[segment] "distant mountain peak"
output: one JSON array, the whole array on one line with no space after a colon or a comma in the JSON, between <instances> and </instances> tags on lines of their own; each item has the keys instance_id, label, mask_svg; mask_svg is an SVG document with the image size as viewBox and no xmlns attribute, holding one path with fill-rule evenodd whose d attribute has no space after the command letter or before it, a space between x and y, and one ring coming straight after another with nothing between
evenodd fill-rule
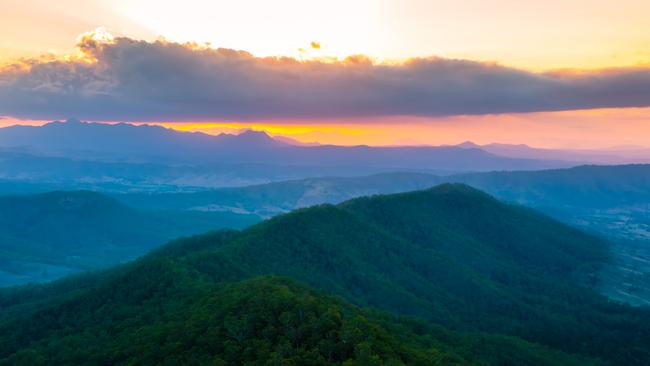
<instances>
[{"instance_id":1,"label":"distant mountain peak","mask_svg":"<svg viewBox=\"0 0 650 366\"><path fill-rule=\"evenodd\" d=\"M246 130L239 134L237 136L241 138L252 139L258 139L273 140L271 136L270 136L264 131L258 131L250 129L246 129Z\"/></svg>"},{"instance_id":2,"label":"distant mountain peak","mask_svg":"<svg viewBox=\"0 0 650 366\"><path fill-rule=\"evenodd\" d=\"M456 146L456 147L465 148L480 148L481 146L471 141L466 141L457 145Z\"/></svg>"},{"instance_id":3,"label":"distant mountain peak","mask_svg":"<svg viewBox=\"0 0 650 366\"><path fill-rule=\"evenodd\" d=\"M219 140L230 145L233 144L242 147L278 146L283 145L287 145L286 143L275 139L269 135L264 131L260 131L248 129L238 134L230 134L224 133L217 136Z\"/></svg>"}]
</instances>

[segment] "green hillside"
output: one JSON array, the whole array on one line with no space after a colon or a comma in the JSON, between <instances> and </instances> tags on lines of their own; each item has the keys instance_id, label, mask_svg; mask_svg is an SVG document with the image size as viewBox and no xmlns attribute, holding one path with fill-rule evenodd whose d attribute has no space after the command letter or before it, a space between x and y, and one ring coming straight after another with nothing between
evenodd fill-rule
<instances>
[{"instance_id":1,"label":"green hillside","mask_svg":"<svg viewBox=\"0 0 650 366\"><path fill-rule=\"evenodd\" d=\"M88 191L61 191L44 194L7 196L0 197L0 286L37 280L55 278L66 273L103 267L133 259L176 237L194 234L224 227L244 227L257 221L256 217L229 213L215 213L193 212L180 214L172 211L142 211L134 209L104 195Z\"/></svg>"},{"instance_id":2,"label":"green hillside","mask_svg":"<svg viewBox=\"0 0 650 366\"><path fill-rule=\"evenodd\" d=\"M218 284L203 281L186 268L168 259L148 258L121 272L113 281L98 284L91 289L69 297L48 308L3 324L0 342L0 365L180 365L245 365L318 365L499 365L524 363L530 365L601 365L600 361L565 354L509 337L474 334L463 335L422 323L368 310L362 310L341 300L315 292L288 279L268 277Z\"/></svg>"},{"instance_id":3,"label":"green hillside","mask_svg":"<svg viewBox=\"0 0 650 366\"><path fill-rule=\"evenodd\" d=\"M389 330L392 340L366 331L359 332L383 345L365 352L387 362L435 364L430 357L444 357L444 363L510 365L592 364L596 358L615 365L647 365L650 361L650 311L614 304L583 285L594 284L593 271L608 260L605 242L528 209L504 204L483 193L463 185L444 185L425 191L357 199L336 206L322 205L281 215L240 232L221 232L175 241L135 263L90 277L75 278L46 286L0 291L0 306L5 310L0 322L0 357L10 364L19 360L49 360L50 364L72 363L97 355L96 364L160 364L158 357L170 357L170 364L193 361L181 357L210 357L215 363L240 364L242 360L258 360L263 365L270 358L252 355L243 348L249 339L243 336L231 358L226 350L231 339L222 335L233 319L254 324L259 310L246 310L229 318L210 306L228 308L240 296L248 300L232 308L263 307L259 311L282 324L291 324L292 317L283 315L289 303L275 309L267 289L257 288L247 295L252 282L237 283L248 278L280 274L345 299L359 306L369 306L396 314L421 317L424 321L406 322L370 311L364 317L371 323ZM263 339L249 352L278 352L277 332L264 328L247 332ZM322 354L331 345L306 343L303 348ZM291 342L287 355L302 354L302 348ZM193 332L193 327L209 327L213 323L217 329ZM273 279L263 279L261 285L278 286ZM293 328L282 327L282 337L288 337ZM348 360L345 352L334 363ZM355 358L364 352L354 350ZM327 304L326 298L315 302Z\"/></svg>"},{"instance_id":4,"label":"green hillside","mask_svg":"<svg viewBox=\"0 0 650 366\"><path fill-rule=\"evenodd\" d=\"M650 259L650 164L612 166L581 166L573 168L538 171L508 171L442 176L404 172L381 174L363 177L323 177L243 187L183 193L134 193L115 196L120 200L135 207L184 209L213 208L234 212L245 212L265 217L269 217L298 208L323 203L338 203L357 197L378 194L389 194L427 188L446 182L464 183L489 193L500 199L538 209L561 221L607 238L613 258L610 264L602 269L599 274L601 280L600 291L612 299L638 306L650 306L650 268L647 264Z\"/></svg>"}]
</instances>

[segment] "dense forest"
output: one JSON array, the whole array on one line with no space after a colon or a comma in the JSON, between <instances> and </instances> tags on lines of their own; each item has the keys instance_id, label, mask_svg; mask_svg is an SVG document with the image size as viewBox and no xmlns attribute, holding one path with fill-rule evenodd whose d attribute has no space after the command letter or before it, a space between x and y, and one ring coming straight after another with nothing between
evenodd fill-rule
<instances>
[{"instance_id":1,"label":"dense forest","mask_svg":"<svg viewBox=\"0 0 650 366\"><path fill-rule=\"evenodd\" d=\"M485 191L500 199L538 209L561 221L607 238L614 259L600 271L601 284L599 288L602 293L615 300L635 305L650 306L650 268L646 265L650 255L650 164L612 166L580 166L575 168L538 171L507 171L441 176L411 172L399 172L360 177L320 177L252 186L181 193L137 193L119 194L114 197L130 205L150 209L170 208L175 209L189 209L193 207L215 207L236 212L248 212L264 217L269 217L298 208L323 203L339 203L355 197L379 194L390 194L427 188L446 182L460 182Z\"/></svg>"},{"instance_id":2,"label":"dense forest","mask_svg":"<svg viewBox=\"0 0 650 366\"><path fill-rule=\"evenodd\" d=\"M650 311L612 303L590 288L596 284L595 271L609 260L606 243L529 209L504 203L467 186L446 184L424 191L356 199L336 206L323 205L283 214L242 231L225 231L174 241L138 261L98 273L66 279L52 284L0 290L0 358L6 364L270 364L299 365L308 364L385 365L414 364L539 365L646 365L650 363Z\"/></svg>"}]
</instances>

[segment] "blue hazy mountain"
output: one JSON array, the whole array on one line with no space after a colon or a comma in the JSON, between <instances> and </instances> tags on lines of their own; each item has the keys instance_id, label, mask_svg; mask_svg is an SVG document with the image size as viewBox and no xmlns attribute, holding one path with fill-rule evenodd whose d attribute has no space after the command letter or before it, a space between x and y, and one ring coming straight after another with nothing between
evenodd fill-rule
<instances>
[{"instance_id":1,"label":"blue hazy mountain","mask_svg":"<svg viewBox=\"0 0 650 366\"><path fill-rule=\"evenodd\" d=\"M339 167L340 173L349 174L361 167L361 175L372 169L376 172L391 170L448 171L479 171L533 169L569 166L566 162L500 157L481 150L456 147L384 147L319 145L315 146L299 146L274 139L263 132L248 131L237 135L222 134L215 136L199 133L180 132L158 126L123 124L106 124L81 122L76 120L69 120L65 122L54 122L41 126L13 126L0 129L0 147L49 156L54 155L67 158L126 161L199 165L222 164L232 165L243 164L259 164L277 166L290 166L297 170L301 167L323 166L328 167Z\"/></svg>"},{"instance_id":2,"label":"blue hazy mountain","mask_svg":"<svg viewBox=\"0 0 650 366\"><path fill-rule=\"evenodd\" d=\"M254 216L225 212L207 212L196 211L179 213L167 210L155 211L136 210L102 194L86 191L54 192L34 195L0 196L0 286L51 280L74 272L105 267L133 259L174 238L226 227L233 228L243 227L258 221Z\"/></svg>"},{"instance_id":3,"label":"blue hazy mountain","mask_svg":"<svg viewBox=\"0 0 650 366\"><path fill-rule=\"evenodd\" d=\"M248 211L254 211L265 208L280 212L322 203L338 203L351 198L376 194L387 194L427 188L441 183L454 182L469 184L506 200L535 207L578 209L603 209L650 202L650 165L633 165L605 166L582 166L566 169L555 169L551 170L471 173L443 176L411 172L386 173L360 177L319 177L243 187L226 188L188 193L140 194L129 194L119 195L120 199L136 206L160 209L168 208L181 209L212 204L239 207Z\"/></svg>"},{"instance_id":4,"label":"blue hazy mountain","mask_svg":"<svg viewBox=\"0 0 650 366\"><path fill-rule=\"evenodd\" d=\"M264 133L251 131L246 131L239 135L224 134L216 136L200 133L180 132L154 125L136 125L123 123L115 124L88 123L70 119L64 122L53 122L40 126L12 126L0 129L0 147L18 149L43 155L102 160L107 159L143 162L191 162L195 163L214 162L229 163L228 159L238 156L239 162L250 162L254 156L271 149L285 146L285 144L274 140Z\"/></svg>"},{"instance_id":5,"label":"blue hazy mountain","mask_svg":"<svg viewBox=\"0 0 650 366\"><path fill-rule=\"evenodd\" d=\"M467 140L466 142L454 146L463 148L478 149L483 150L498 156L509 157L543 160L556 160L576 162L580 163L611 164L650 163L650 149L642 147L615 147L603 149L585 149L581 150L573 149L559 149L537 148L522 144L509 144L495 143L480 145Z\"/></svg>"}]
</instances>

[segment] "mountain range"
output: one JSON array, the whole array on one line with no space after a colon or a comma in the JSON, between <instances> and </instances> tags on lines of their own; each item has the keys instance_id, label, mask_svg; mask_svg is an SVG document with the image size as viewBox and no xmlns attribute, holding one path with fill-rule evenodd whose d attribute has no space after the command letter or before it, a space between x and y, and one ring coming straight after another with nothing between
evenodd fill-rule
<instances>
[{"instance_id":1,"label":"mountain range","mask_svg":"<svg viewBox=\"0 0 650 366\"><path fill-rule=\"evenodd\" d=\"M69 120L65 122L53 122L40 126L11 126L0 129L0 146L13 152L29 153L33 155L62 157L73 159L165 164L204 165L236 165L247 164L299 167L338 167L338 171L348 175L361 168L360 174L393 170L448 171L471 171L533 169L569 166L564 162L500 157L479 149L441 146L437 147L381 147L320 145L312 146L298 145L272 138L263 132L246 131L238 135L222 134L215 136L202 133L182 132L151 125L113 124L92 123Z\"/></svg>"},{"instance_id":2,"label":"mountain range","mask_svg":"<svg viewBox=\"0 0 650 366\"><path fill-rule=\"evenodd\" d=\"M587 163L608 164L630 162L647 162L650 158L647 149L614 149L593 151L531 148L525 145L492 144L478 145L470 142L449 146L403 146L383 147L301 144L281 136L273 138L265 133L248 130L237 135L221 134L216 136L195 132L183 132L152 125L90 123L71 119L64 122L53 122L40 126L13 126L0 128L0 179L29 181L33 184L48 184L53 188L105 190L130 190L150 191L172 187L184 190L205 187L241 186L287 180L333 176L359 176L392 172L416 172L440 175L447 175L468 172L535 170L570 167Z\"/></svg>"},{"instance_id":3,"label":"mountain range","mask_svg":"<svg viewBox=\"0 0 650 366\"><path fill-rule=\"evenodd\" d=\"M514 365L647 365L650 361L650 310L615 304L593 290L596 271L610 260L605 242L527 208L503 203L468 186L447 184L423 191L356 199L337 205L320 205L280 215L241 231L224 231L176 241L132 263L100 273L67 279L49 285L0 290L0 364L77 364L83 360L94 364L263 363L326 364L346 362L351 365L373 364ZM357 305L381 310L359 310Z\"/></svg>"},{"instance_id":4,"label":"mountain range","mask_svg":"<svg viewBox=\"0 0 650 366\"><path fill-rule=\"evenodd\" d=\"M338 203L355 197L403 192L427 188L443 183L464 183L486 191L504 200L544 209L572 211L587 209L604 209L650 203L650 165L631 165L605 166L586 165L565 169L526 171L470 173L441 176L410 172L387 173L358 177L320 177L248 186L180 193L173 192L153 193L116 193L115 197L133 206L154 209L207 209L211 206L237 209L267 217L271 214L322 203Z\"/></svg>"}]
</instances>

